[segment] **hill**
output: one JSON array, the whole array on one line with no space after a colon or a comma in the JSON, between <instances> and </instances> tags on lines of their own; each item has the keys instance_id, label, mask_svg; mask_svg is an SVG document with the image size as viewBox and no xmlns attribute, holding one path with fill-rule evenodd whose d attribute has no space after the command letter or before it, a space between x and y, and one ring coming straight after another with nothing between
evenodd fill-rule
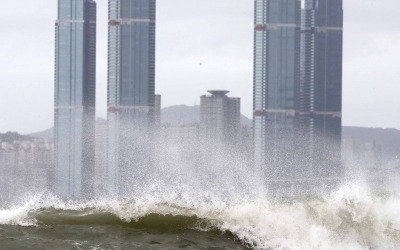
<instances>
[{"instance_id":1,"label":"hill","mask_svg":"<svg viewBox=\"0 0 400 250\"><path fill-rule=\"evenodd\" d=\"M47 129L43 131L38 132L30 134L29 135L29 136L45 139L49 139L53 138L53 128L48 128L50 129Z\"/></svg>"},{"instance_id":2,"label":"hill","mask_svg":"<svg viewBox=\"0 0 400 250\"><path fill-rule=\"evenodd\" d=\"M200 121L200 106L175 105L175 106L166 107L161 110L161 123L164 124L177 125L181 125L197 123Z\"/></svg>"},{"instance_id":3,"label":"hill","mask_svg":"<svg viewBox=\"0 0 400 250\"><path fill-rule=\"evenodd\" d=\"M11 143L14 141L30 141L35 139L35 137L34 136L26 135L20 135L19 133L15 132L9 132L2 134L1 132L0 135L0 141Z\"/></svg>"}]
</instances>

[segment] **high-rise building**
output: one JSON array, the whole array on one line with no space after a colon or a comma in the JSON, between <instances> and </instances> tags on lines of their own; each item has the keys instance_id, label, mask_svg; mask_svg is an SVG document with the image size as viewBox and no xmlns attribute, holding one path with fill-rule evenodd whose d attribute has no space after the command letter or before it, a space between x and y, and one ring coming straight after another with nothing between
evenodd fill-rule
<instances>
[{"instance_id":1,"label":"high-rise building","mask_svg":"<svg viewBox=\"0 0 400 250\"><path fill-rule=\"evenodd\" d=\"M255 0L254 96L254 121L255 163L256 171L268 179L276 180L281 178L286 179L306 177L316 178L325 177L337 177L342 174L341 155L341 128L343 19L342 0L306 0L302 17L299 0Z\"/></svg>"},{"instance_id":2,"label":"high-rise building","mask_svg":"<svg viewBox=\"0 0 400 250\"><path fill-rule=\"evenodd\" d=\"M310 176L338 176L343 173L341 162L341 131L342 101L342 71L343 37L343 0L306 0L303 12L302 47L302 74L299 107L301 133L305 148L308 151L303 154L310 159L307 165Z\"/></svg>"},{"instance_id":3,"label":"high-rise building","mask_svg":"<svg viewBox=\"0 0 400 250\"><path fill-rule=\"evenodd\" d=\"M240 98L231 98L226 95L230 91L218 90L209 90L210 96L205 95L201 96L200 113L200 134L203 139L216 143L222 143L228 146L233 146L237 145L240 134Z\"/></svg>"},{"instance_id":4,"label":"high-rise building","mask_svg":"<svg viewBox=\"0 0 400 250\"><path fill-rule=\"evenodd\" d=\"M154 120L155 84L155 54L156 0L109 0L108 61L108 168L107 172L108 191L112 194L122 194L122 192L129 192L130 183L138 178L138 168L144 168L151 164L149 159L151 154L151 141L148 137L151 133L150 129Z\"/></svg>"},{"instance_id":5,"label":"high-rise building","mask_svg":"<svg viewBox=\"0 0 400 250\"><path fill-rule=\"evenodd\" d=\"M297 98L300 84L300 56L301 0L255 0L254 35L254 88L253 101L254 113L253 117L254 123L254 135L255 171L263 179L287 178L300 173L300 167L294 158L296 147L296 134L295 119Z\"/></svg>"},{"instance_id":6,"label":"high-rise building","mask_svg":"<svg viewBox=\"0 0 400 250\"><path fill-rule=\"evenodd\" d=\"M55 132L55 150L54 191L61 197L82 198L93 194L94 145L95 99L96 53L96 3L92 0L58 0L58 17L56 24L55 69L55 118L54 122Z\"/></svg>"}]
</instances>

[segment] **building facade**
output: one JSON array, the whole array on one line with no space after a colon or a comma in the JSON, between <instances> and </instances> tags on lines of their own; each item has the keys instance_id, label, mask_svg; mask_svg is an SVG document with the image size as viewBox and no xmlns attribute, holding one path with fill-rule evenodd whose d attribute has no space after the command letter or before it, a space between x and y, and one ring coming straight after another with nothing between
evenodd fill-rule
<instances>
[{"instance_id":1,"label":"building facade","mask_svg":"<svg viewBox=\"0 0 400 250\"><path fill-rule=\"evenodd\" d=\"M92 195L93 191L94 147L95 98L96 56L96 3L91 0L58 0L58 18L56 22L55 71L55 118L54 122L55 132L55 164L53 190L62 197L81 198Z\"/></svg>"},{"instance_id":2,"label":"building facade","mask_svg":"<svg viewBox=\"0 0 400 250\"><path fill-rule=\"evenodd\" d=\"M304 178L326 178L342 176L343 171L341 160L342 59L343 21L343 11L342 0L306 0L303 11L301 11L301 0L255 0L254 63L254 117L255 169L260 176L268 180Z\"/></svg>"},{"instance_id":3,"label":"building facade","mask_svg":"<svg viewBox=\"0 0 400 250\"><path fill-rule=\"evenodd\" d=\"M295 150L296 134L295 120L297 98L300 84L300 46L301 0L255 0L254 35L254 84L253 101L254 113L253 118L254 126L254 161L256 174L263 179L269 179L286 178L298 172L298 166L292 156Z\"/></svg>"},{"instance_id":4,"label":"building facade","mask_svg":"<svg viewBox=\"0 0 400 250\"><path fill-rule=\"evenodd\" d=\"M109 194L120 194L124 191L128 192L130 182L137 178L138 169L147 167L151 163L149 159L151 154L151 142L149 138L154 119L155 92L155 50L156 0L109 0L108 61L108 159L107 182Z\"/></svg>"},{"instance_id":5,"label":"building facade","mask_svg":"<svg viewBox=\"0 0 400 250\"><path fill-rule=\"evenodd\" d=\"M300 125L304 145L308 145L307 150L304 154L311 160L307 163L309 175L322 177L331 176L339 176L343 174L343 170L341 162L341 137L342 125L341 121L342 113L342 65L343 43L343 0L306 0L303 12L303 27L302 32L303 36L302 53L303 59L302 68L301 93L299 105Z\"/></svg>"},{"instance_id":6,"label":"building facade","mask_svg":"<svg viewBox=\"0 0 400 250\"><path fill-rule=\"evenodd\" d=\"M208 141L216 143L222 143L228 146L237 146L241 130L240 119L240 98L231 98L226 95L230 91L218 90L209 90L210 96L205 95L201 96L200 107L200 132L202 138Z\"/></svg>"}]
</instances>

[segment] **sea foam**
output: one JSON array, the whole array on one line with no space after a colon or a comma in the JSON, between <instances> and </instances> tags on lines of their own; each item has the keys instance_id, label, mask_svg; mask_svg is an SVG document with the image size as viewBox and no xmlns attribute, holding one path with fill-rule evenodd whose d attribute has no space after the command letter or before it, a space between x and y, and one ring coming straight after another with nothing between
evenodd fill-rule
<instances>
[{"instance_id":1,"label":"sea foam","mask_svg":"<svg viewBox=\"0 0 400 250\"><path fill-rule=\"evenodd\" d=\"M180 220L196 218L197 223L189 223L183 224L190 229L204 231L217 229L222 232L229 232L235 235L236 239L248 246L258 249L400 249L400 197L396 194L376 195L371 192L366 185L356 182L346 184L327 195L310 198L303 197L291 199L274 200L263 196L244 196L229 198L202 193L198 194L172 191L159 195L148 193L137 199L121 200L100 199L87 202L66 202L54 196L46 194L31 197L21 205L0 210L0 225L37 226L60 223L107 224L110 220L105 219L112 215L123 225L131 225L140 220L144 220L151 214L162 216L180 216ZM95 221L87 218L95 215ZM173 220L165 222L173 224ZM64 220L57 220L60 216ZM155 219L162 220L161 216Z\"/></svg>"}]
</instances>

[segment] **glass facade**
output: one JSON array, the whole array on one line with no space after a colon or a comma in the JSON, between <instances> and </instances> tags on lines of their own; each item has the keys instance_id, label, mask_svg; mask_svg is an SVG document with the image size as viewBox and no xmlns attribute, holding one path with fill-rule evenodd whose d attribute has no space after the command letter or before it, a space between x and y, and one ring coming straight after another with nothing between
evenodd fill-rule
<instances>
[{"instance_id":1,"label":"glass facade","mask_svg":"<svg viewBox=\"0 0 400 250\"><path fill-rule=\"evenodd\" d=\"M304 62L302 84L304 90L300 105L303 114L302 121L302 128L309 132L307 140L309 147L308 151L311 161L309 165L312 176L336 176L342 174L341 159L341 123L342 101L342 71L343 37L343 5L342 0L306 0L303 17L304 21L303 38L304 43L303 50Z\"/></svg>"},{"instance_id":2,"label":"glass facade","mask_svg":"<svg viewBox=\"0 0 400 250\"><path fill-rule=\"evenodd\" d=\"M290 157L295 146L295 113L300 76L300 40L301 6L301 0L255 0L254 41L254 121L255 167L256 173L262 178L271 179L284 178L292 174L295 169Z\"/></svg>"},{"instance_id":3,"label":"glass facade","mask_svg":"<svg viewBox=\"0 0 400 250\"><path fill-rule=\"evenodd\" d=\"M305 0L305 7L301 13L301 1L291 0L255 0L254 65L254 119L255 165L256 171L262 178L275 180L279 178L286 179L329 177L336 177L342 174L341 159L341 128L343 19L342 0Z\"/></svg>"},{"instance_id":4,"label":"glass facade","mask_svg":"<svg viewBox=\"0 0 400 250\"><path fill-rule=\"evenodd\" d=\"M149 165L150 151L149 136L152 125L154 111L155 69L155 54L156 0L109 0L109 24L108 73L108 179L108 189L111 194L121 194L122 190L128 191L127 183L137 176L138 169Z\"/></svg>"},{"instance_id":5,"label":"glass facade","mask_svg":"<svg viewBox=\"0 0 400 250\"><path fill-rule=\"evenodd\" d=\"M82 198L93 194L94 143L95 100L96 50L96 3L91 0L58 0L58 18L56 22L55 71L55 151L56 155L53 186L55 193L63 197L74 198Z\"/></svg>"}]
</instances>

